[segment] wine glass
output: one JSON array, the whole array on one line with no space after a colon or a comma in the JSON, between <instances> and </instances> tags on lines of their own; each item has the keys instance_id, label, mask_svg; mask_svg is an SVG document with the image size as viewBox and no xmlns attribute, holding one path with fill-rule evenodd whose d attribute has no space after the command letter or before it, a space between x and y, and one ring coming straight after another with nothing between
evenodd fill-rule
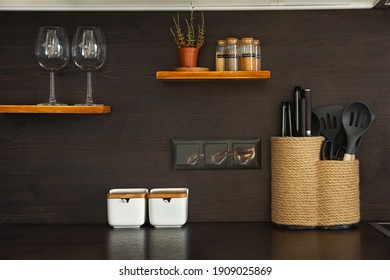
<instances>
[{"instance_id":1,"label":"wine glass","mask_svg":"<svg viewBox=\"0 0 390 280\"><path fill-rule=\"evenodd\" d=\"M77 105L86 106L90 106L103 105L93 103L92 92L91 71L99 69L104 63L106 58L106 46L104 36L100 29L96 27L78 27L75 33L72 44L72 57L76 65L83 70L87 71L87 95L86 100L84 104L75 104Z\"/></svg>"},{"instance_id":2,"label":"wine glass","mask_svg":"<svg viewBox=\"0 0 390 280\"><path fill-rule=\"evenodd\" d=\"M66 104L57 102L55 96L55 80L54 76L55 72L63 68L68 62L70 58L70 49L69 42L66 31L63 27L42 26L44 27L40 27L39 32L36 38L35 45L35 55L38 61L39 65L50 72L50 92L49 101L45 103L37 104L40 105L68 105Z\"/></svg>"}]
</instances>

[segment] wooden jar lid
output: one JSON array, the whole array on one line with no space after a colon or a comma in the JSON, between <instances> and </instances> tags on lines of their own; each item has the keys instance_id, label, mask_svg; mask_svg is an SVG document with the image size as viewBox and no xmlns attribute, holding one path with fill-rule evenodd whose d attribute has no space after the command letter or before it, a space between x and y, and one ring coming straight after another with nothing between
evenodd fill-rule
<instances>
[{"instance_id":1,"label":"wooden jar lid","mask_svg":"<svg viewBox=\"0 0 390 280\"><path fill-rule=\"evenodd\" d=\"M174 191L170 191L166 190L168 191L163 191L151 192L147 194L147 198L183 198L187 197L187 191L183 190Z\"/></svg>"},{"instance_id":2,"label":"wooden jar lid","mask_svg":"<svg viewBox=\"0 0 390 280\"><path fill-rule=\"evenodd\" d=\"M107 195L107 199L119 199L136 198L146 198L147 193L108 193Z\"/></svg>"}]
</instances>

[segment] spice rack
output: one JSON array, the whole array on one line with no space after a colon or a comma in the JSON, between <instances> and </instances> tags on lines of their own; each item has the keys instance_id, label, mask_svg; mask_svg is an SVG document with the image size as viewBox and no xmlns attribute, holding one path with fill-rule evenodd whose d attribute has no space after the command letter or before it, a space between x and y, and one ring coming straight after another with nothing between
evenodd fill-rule
<instances>
[{"instance_id":1,"label":"spice rack","mask_svg":"<svg viewBox=\"0 0 390 280\"><path fill-rule=\"evenodd\" d=\"M105 114L111 112L111 107L106 105L88 106L75 106L77 105L61 106L27 105L0 105L0 113L45 113L78 114Z\"/></svg>"},{"instance_id":2,"label":"spice rack","mask_svg":"<svg viewBox=\"0 0 390 280\"><path fill-rule=\"evenodd\" d=\"M271 75L270 71L265 70L261 71L198 71L194 72L178 71L156 71L156 78L160 80L225 80L232 79L241 80L250 79L254 80L259 79L269 79Z\"/></svg>"}]
</instances>

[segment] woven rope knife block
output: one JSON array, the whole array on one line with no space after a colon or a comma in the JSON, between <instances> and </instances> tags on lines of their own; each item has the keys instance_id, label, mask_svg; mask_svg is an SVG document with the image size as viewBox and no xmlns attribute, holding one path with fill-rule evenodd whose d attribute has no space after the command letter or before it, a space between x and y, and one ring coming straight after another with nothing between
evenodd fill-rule
<instances>
[{"instance_id":1,"label":"woven rope knife block","mask_svg":"<svg viewBox=\"0 0 390 280\"><path fill-rule=\"evenodd\" d=\"M359 187L359 161L342 161L328 160L326 161L319 161L318 166L318 170L320 183L318 193L319 191L319 226L327 226L347 224L357 224L360 220L360 210Z\"/></svg>"},{"instance_id":2,"label":"woven rope knife block","mask_svg":"<svg viewBox=\"0 0 390 280\"><path fill-rule=\"evenodd\" d=\"M320 153L324 137L271 137L271 143L272 201L272 220L275 224L296 227L320 227L355 224L360 220L359 205L359 161L320 161Z\"/></svg>"}]
</instances>

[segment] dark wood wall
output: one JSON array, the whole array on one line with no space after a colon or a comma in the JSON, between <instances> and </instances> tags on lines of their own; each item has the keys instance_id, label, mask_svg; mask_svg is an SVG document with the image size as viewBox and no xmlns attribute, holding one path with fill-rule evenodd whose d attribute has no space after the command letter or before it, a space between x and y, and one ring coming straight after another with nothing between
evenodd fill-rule
<instances>
[{"instance_id":1,"label":"dark wood wall","mask_svg":"<svg viewBox=\"0 0 390 280\"><path fill-rule=\"evenodd\" d=\"M281 101L291 99L294 86L301 85L312 89L314 106L336 103L346 105L354 101L364 101L377 111L378 117L364 138L359 157L360 162L361 215L363 220L390 220L389 156L390 90L390 11L383 9L369 10L318 11L206 12L206 43L200 54L199 65L213 68L214 44L218 38L251 36L262 39L263 68L271 71L272 79L261 81L193 81L171 82L155 80L156 70L168 70L177 65L177 54L169 29L174 12L0 12L0 104L34 104L47 100L49 92L49 74L37 65L33 52L35 36L41 25L55 25L67 27L70 39L78 25L97 25L105 32L108 47L107 63L93 75L94 101L111 105L113 113L106 115L84 115L0 114L0 223L106 223L106 207L105 194L110 188L137 187L190 187L189 221L270 221L270 136L279 135ZM246 139L258 137L262 140L262 170L171 171L170 139ZM56 76L58 99L69 104L81 102L85 97L86 75L71 62Z\"/></svg>"}]
</instances>

